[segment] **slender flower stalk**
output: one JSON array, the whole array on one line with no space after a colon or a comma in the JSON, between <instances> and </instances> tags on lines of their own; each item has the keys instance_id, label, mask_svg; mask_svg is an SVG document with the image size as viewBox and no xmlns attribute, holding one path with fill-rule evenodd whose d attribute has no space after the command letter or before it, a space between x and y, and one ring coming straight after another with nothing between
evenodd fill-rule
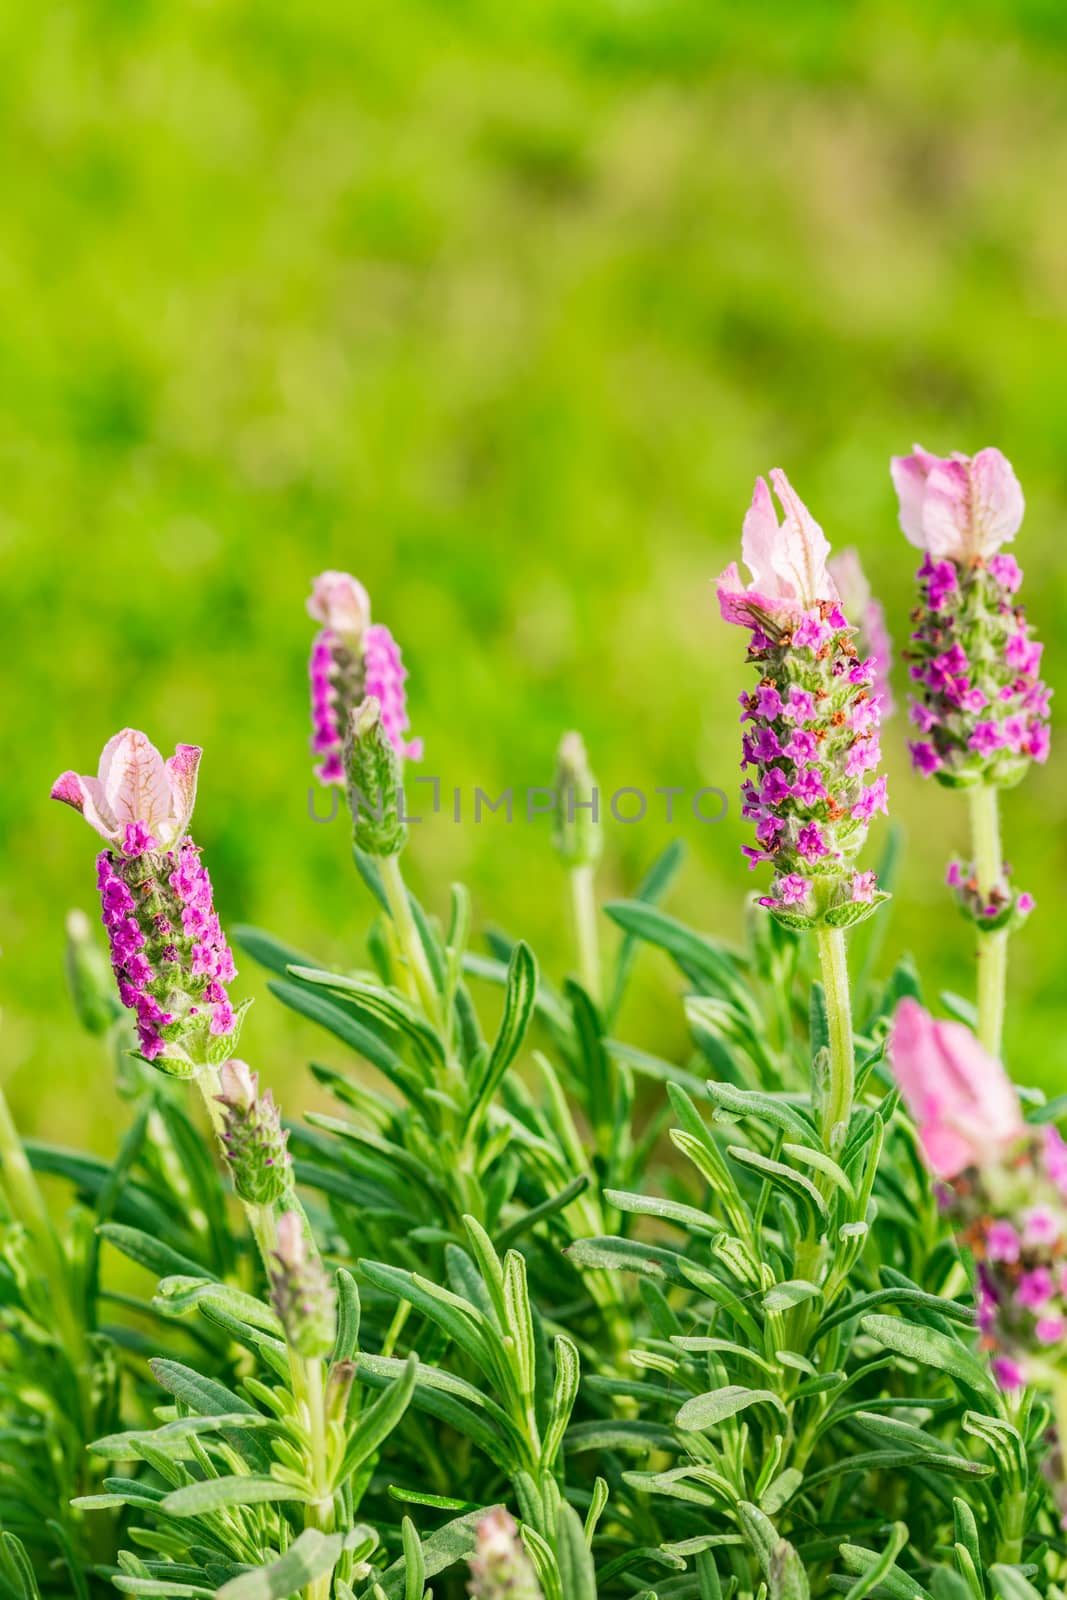
<instances>
[{"instance_id":1,"label":"slender flower stalk","mask_svg":"<svg viewBox=\"0 0 1067 1600\"><path fill-rule=\"evenodd\" d=\"M844 930L869 915L885 898L872 871L859 871L855 864L873 814L887 809L886 777L865 778L879 763L880 694L876 690L877 662L860 657L828 563L830 544L780 469L770 475L784 514L779 524L767 484L759 478L743 527L742 554L754 581L745 587L734 564L717 581L723 619L749 629L748 657L760 675L756 691L742 694L743 758L742 814L755 822L757 845L743 847L751 868L768 861L774 868L773 892L758 902L785 925L816 933L830 1028L830 1081L823 1098L823 1135L828 1144L837 1143L850 1118L854 1088L854 1053Z\"/></svg>"},{"instance_id":2,"label":"slender flower stalk","mask_svg":"<svg viewBox=\"0 0 1067 1600\"><path fill-rule=\"evenodd\" d=\"M329 570L315 578L307 607L311 617L324 625L314 639L309 667L312 711L312 753L322 758L314 771L323 784L345 783L344 743L350 713L369 695L378 700L386 734L399 756L418 760L422 753L421 741L409 741L405 682L407 675L398 646L386 626L371 623L370 599L364 587L350 574Z\"/></svg>"},{"instance_id":3,"label":"slender flower stalk","mask_svg":"<svg viewBox=\"0 0 1067 1600\"><path fill-rule=\"evenodd\" d=\"M971 458L958 453L940 459L916 445L911 456L894 458L890 467L900 503L900 524L909 542L924 552L918 575L920 594L908 656L913 686L910 715L921 736L909 745L915 769L945 786L969 790L973 861L950 866L949 884L960 890L959 905L974 923L977 936L979 1036L990 1053L999 1053L1004 1013L1008 937L1033 907L1032 897L1012 887L1000 845L999 791L1019 783L1032 761L1045 762L1049 752L1049 690L1040 678L1041 644L1035 641L1017 596L1023 575L1017 561L1001 547L1015 537L1024 515L1024 497L1012 467L998 449L984 449Z\"/></svg>"},{"instance_id":4,"label":"slender flower stalk","mask_svg":"<svg viewBox=\"0 0 1067 1600\"><path fill-rule=\"evenodd\" d=\"M841 929L825 928L816 931L815 936L826 1000L829 1031L830 1065L830 1089L823 1107L822 1128L824 1143L834 1145L842 1142L842 1133L847 1130L855 1089L855 1059L845 933Z\"/></svg>"},{"instance_id":5,"label":"slender flower stalk","mask_svg":"<svg viewBox=\"0 0 1067 1600\"><path fill-rule=\"evenodd\" d=\"M582 985L596 1004L601 1000L601 969L595 886L595 869L602 853L603 835L599 817L599 792L580 734L572 731L564 735L560 743L557 760L554 847L568 874L574 930Z\"/></svg>"}]
</instances>

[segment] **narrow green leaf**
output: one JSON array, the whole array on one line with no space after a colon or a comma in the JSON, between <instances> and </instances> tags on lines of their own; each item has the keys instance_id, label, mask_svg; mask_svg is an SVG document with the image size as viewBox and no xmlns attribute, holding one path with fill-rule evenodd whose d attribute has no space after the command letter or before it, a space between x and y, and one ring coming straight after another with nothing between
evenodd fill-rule
<instances>
[{"instance_id":1,"label":"narrow green leaf","mask_svg":"<svg viewBox=\"0 0 1067 1600\"><path fill-rule=\"evenodd\" d=\"M161 1509L179 1517L190 1517L213 1512L227 1507L291 1501L307 1503L308 1492L270 1478L228 1476L202 1480L171 1491L161 1503Z\"/></svg>"},{"instance_id":2,"label":"narrow green leaf","mask_svg":"<svg viewBox=\"0 0 1067 1600\"><path fill-rule=\"evenodd\" d=\"M296 1539L285 1554L272 1564L241 1575L222 1586L217 1592L217 1600L285 1600L303 1590L312 1582L332 1572L342 1552L345 1540L342 1534L325 1534L315 1529L306 1529Z\"/></svg>"},{"instance_id":3,"label":"narrow green leaf","mask_svg":"<svg viewBox=\"0 0 1067 1600\"><path fill-rule=\"evenodd\" d=\"M400 1421L409 1404L415 1385L419 1365L417 1357L413 1355L408 1358L400 1377L387 1388L370 1406L362 1411L349 1437L339 1477L342 1482L352 1476L366 1460L374 1454Z\"/></svg>"},{"instance_id":4,"label":"narrow green leaf","mask_svg":"<svg viewBox=\"0 0 1067 1600\"><path fill-rule=\"evenodd\" d=\"M512 952L507 973L504 1010L497 1036L490 1052L471 1087L472 1115L478 1115L490 1102L501 1080L522 1046L536 1002L538 979L537 963L528 945L519 940Z\"/></svg>"},{"instance_id":5,"label":"narrow green leaf","mask_svg":"<svg viewBox=\"0 0 1067 1600\"><path fill-rule=\"evenodd\" d=\"M961 1343L933 1329L883 1315L870 1315L862 1318L862 1326L865 1332L885 1347L924 1365L940 1369L983 1398L986 1402L995 1404L996 1390L991 1377L984 1365Z\"/></svg>"},{"instance_id":6,"label":"narrow green leaf","mask_svg":"<svg viewBox=\"0 0 1067 1600\"><path fill-rule=\"evenodd\" d=\"M688 1431L704 1431L732 1417L742 1410L757 1404L770 1404L785 1417L789 1414L780 1396L768 1389L749 1389L742 1386L731 1385L692 1398L679 1409L675 1419L678 1426Z\"/></svg>"}]
</instances>

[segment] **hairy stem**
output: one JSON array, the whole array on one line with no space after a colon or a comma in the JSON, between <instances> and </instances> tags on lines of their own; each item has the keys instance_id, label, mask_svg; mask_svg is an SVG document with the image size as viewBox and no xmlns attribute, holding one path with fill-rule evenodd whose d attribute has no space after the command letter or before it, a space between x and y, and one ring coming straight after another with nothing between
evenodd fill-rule
<instances>
[{"instance_id":1,"label":"hairy stem","mask_svg":"<svg viewBox=\"0 0 1067 1600\"><path fill-rule=\"evenodd\" d=\"M834 1143L834 1131L839 1125L847 1128L851 1115L854 1093L855 1065L851 1007L845 936L841 929L823 929L815 933L826 1000L830 1050L830 1080L824 1106L822 1133L824 1143L829 1147Z\"/></svg>"},{"instance_id":2,"label":"hairy stem","mask_svg":"<svg viewBox=\"0 0 1067 1600\"><path fill-rule=\"evenodd\" d=\"M581 984L595 1004L599 1006L601 997L601 970L596 902L594 889L595 870L592 865L584 864L570 868L569 874L573 920Z\"/></svg>"},{"instance_id":3,"label":"hairy stem","mask_svg":"<svg viewBox=\"0 0 1067 1600\"><path fill-rule=\"evenodd\" d=\"M977 968L978 1034L980 1041L991 1054L1000 1056L1005 1005L1008 929L987 933L980 930L977 935ZM1004 877L999 815L999 792L996 787L983 785L969 791L975 873L980 896L985 902Z\"/></svg>"}]
</instances>

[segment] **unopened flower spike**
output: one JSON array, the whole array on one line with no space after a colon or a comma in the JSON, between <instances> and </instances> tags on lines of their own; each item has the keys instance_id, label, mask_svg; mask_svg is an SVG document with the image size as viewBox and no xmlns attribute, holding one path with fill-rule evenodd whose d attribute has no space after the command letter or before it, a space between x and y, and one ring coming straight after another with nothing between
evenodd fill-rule
<instances>
[{"instance_id":1,"label":"unopened flower spike","mask_svg":"<svg viewBox=\"0 0 1067 1600\"><path fill-rule=\"evenodd\" d=\"M468 1591L474 1600L542 1600L542 1593L522 1542L516 1522L504 1508L498 1507L488 1513L477 1525L475 1551L470 1561L471 1580Z\"/></svg>"},{"instance_id":2,"label":"unopened flower spike","mask_svg":"<svg viewBox=\"0 0 1067 1600\"><path fill-rule=\"evenodd\" d=\"M126 728L105 746L96 779L66 772L54 784L51 796L79 810L111 846L97 857L97 880L119 998L135 1014L142 1056L177 1076L191 1076L203 1065L231 1056L247 1004L235 1013L226 989L237 973L215 909L210 879L197 847L186 831L192 814L200 749L182 744L166 763L144 733Z\"/></svg>"},{"instance_id":3,"label":"unopened flower spike","mask_svg":"<svg viewBox=\"0 0 1067 1600\"><path fill-rule=\"evenodd\" d=\"M907 539L924 553L918 572L920 603L911 616L915 625L907 655L914 689L909 714L917 732L909 747L915 769L949 787L1012 786L1021 780L1031 761L1045 762L1049 751L1049 691L1040 676L1042 646L1034 640L1023 607L1016 601L1023 574L1015 558L1001 547L1014 538L1023 519L1024 497L1011 465L998 449L987 448L971 458L958 453L940 459L916 444L912 456L892 458L891 470L900 505L900 523Z\"/></svg>"},{"instance_id":4,"label":"unopened flower spike","mask_svg":"<svg viewBox=\"0 0 1067 1600\"><path fill-rule=\"evenodd\" d=\"M348 799L353 821L353 836L357 849L376 858L395 856L402 850L408 833L403 814L403 782L401 761L385 729L380 701L369 696L350 712L344 754Z\"/></svg>"},{"instance_id":5,"label":"unopened flower spike","mask_svg":"<svg viewBox=\"0 0 1067 1600\"><path fill-rule=\"evenodd\" d=\"M753 580L745 586L734 563L718 579L718 596L724 620L749 628L748 658L760 674L756 689L742 694L742 814L755 823L757 845L743 847L751 866L772 863L775 875L772 892L759 901L786 925L804 929L845 928L864 918L888 896L878 888L876 875L855 866L873 814L887 811L886 778L876 773L880 760L877 660L859 655L829 564L829 541L778 468L770 476L785 516L779 524L767 484L759 478L743 527L742 554Z\"/></svg>"},{"instance_id":6,"label":"unopened flower spike","mask_svg":"<svg viewBox=\"0 0 1067 1600\"><path fill-rule=\"evenodd\" d=\"M320 760L315 773L324 784L345 782L343 751L346 727L350 713L369 694L381 704L383 726L399 756L418 760L422 753L421 741L409 740L404 668L399 648L387 627L371 623L370 598L362 585L348 573L327 570L314 580L307 611L323 625L313 643L309 668L312 710L312 751Z\"/></svg>"},{"instance_id":7,"label":"unopened flower spike","mask_svg":"<svg viewBox=\"0 0 1067 1600\"><path fill-rule=\"evenodd\" d=\"M240 1199L250 1205L270 1206L284 1198L292 1189L291 1158L287 1149L288 1132L282 1129L280 1115L270 1090L259 1094L258 1077L243 1061L231 1059L223 1063L220 1072L220 1093L215 1097L224 1109L220 1137L231 1172L235 1190Z\"/></svg>"},{"instance_id":8,"label":"unopened flower spike","mask_svg":"<svg viewBox=\"0 0 1067 1600\"><path fill-rule=\"evenodd\" d=\"M915 1001L906 997L896 1011L890 1041L890 1060L905 1103L916 1123L924 1156L940 1187L942 1210L976 1263L979 1332L999 1382L1009 1390L1025 1383L1052 1385L1067 1363L1067 1146L1054 1126L1027 1127L1014 1089L1002 1066L961 1023L936 1021Z\"/></svg>"},{"instance_id":9,"label":"unopened flower spike","mask_svg":"<svg viewBox=\"0 0 1067 1600\"><path fill-rule=\"evenodd\" d=\"M309 1250L304 1221L297 1211L287 1211L279 1218L273 1263L270 1270L271 1302L282 1324L288 1345L300 1355L310 1360L325 1358L332 1351L336 1335L336 1295L332 1281L316 1254Z\"/></svg>"},{"instance_id":10,"label":"unopened flower spike","mask_svg":"<svg viewBox=\"0 0 1067 1600\"><path fill-rule=\"evenodd\" d=\"M579 733L572 731L563 735L558 750L555 786L556 799L553 844L564 866L569 868L594 866L600 858L603 846L603 834L599 818L599 796L596 780L590 767L584 741Z\"/></svg>"},{"instance_id":11,"label":"unopened flower spike","mask_svg":"<svg viewBox=\"0 0 1067 1600\"><path fill-rule=\"evenodd\" d=\"M66 921L65 963L69 989L80 1022L87 1032L96 1035L104 1034L122 1011L115 997L115 984L108 959L86 915L79 909L69 911Z\"/></svg>"}]
</instances>

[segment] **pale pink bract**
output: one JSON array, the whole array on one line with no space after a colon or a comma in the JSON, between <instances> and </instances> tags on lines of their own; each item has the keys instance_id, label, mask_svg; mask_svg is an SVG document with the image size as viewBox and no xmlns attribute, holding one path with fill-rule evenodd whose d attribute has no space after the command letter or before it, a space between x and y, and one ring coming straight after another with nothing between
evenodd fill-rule
<instances>
[{"instance_id":1,"label":"pale pink bract","mask_svg":"<svg viewBox=\"0 0 1067 1600\"><path fill-rule=\"evenodd\" d=\"M949 1182L970 1166L981 1167L997 1160L1025 1131L1018 1097L1001 1063L987 1052L967 1027L955 1021L936 1021L918 1002L909 997L901 1000L894 1017L888 1054L904 1099L917 1125L926 1160L937 1178Z\"/></svg>"},{"instance_id":2,"label":"pale pink bract","mask_svg":"<svg viewBox=\"0 0 1067 1600\"><path fill-rule=\"evenodd\" d=\"M328 569L313 579L312 593L307 602L307 610L313 619L340 634L348 637L359 636L370 623L371 607L369 595L363 585L349 573Z\"/></svg>"},{"instance_id":3,"label":"pale pink bract","mask_svg":"<svg viewBox=\"0 0 1067 1600\"><path fill-rule=\"evenodd\" d=\"M822 601L835 602L840 596L828 569L829 541L791 486L785 473L776 467L769 475L783 512L783 521L779 524L768 484L762 477L757 479L752 503L744 519L742 534L742 558L752 575L752 583L744 586L736 563L731 563L716 582L722 616L726 621L752 627L761 614L776 619L799 617Z\"/></svg>"},{"instance_id":4,"label":"pale pink bract","mask_svg":"<svg viewBox=\"0 0 1067 1600\"><path fill-rule=\"evenodd\" d=\"M1013 539L1021 524L1025 508L1023 492L1011 464L1000 450L991 447L980 450L973 458L957 452L943 459L915 444L911 456L891 458L891 473L900 504L900 525L907 539L917 548L927 551L934 560L947 558L960 563L992 557L1003 544Z\"/></svg>"},{"instance_id":5,"label":"pale pink bract","mask_svg":"<svg viewBox=\"0 0 1067 1600\"><path fill-rule=\"evenodd\" d=\"M198 767L202 752L196 745L178 744L174 755L165 761L143 731L126 728L109 740L102 753L96 778L65 771L52 786L51 797L71 806L111 845L125 850L128 830L139 825L153 838L156 848L168 849L181 839L189 825L195 803Z\"/></svg>"}]
</instances>

